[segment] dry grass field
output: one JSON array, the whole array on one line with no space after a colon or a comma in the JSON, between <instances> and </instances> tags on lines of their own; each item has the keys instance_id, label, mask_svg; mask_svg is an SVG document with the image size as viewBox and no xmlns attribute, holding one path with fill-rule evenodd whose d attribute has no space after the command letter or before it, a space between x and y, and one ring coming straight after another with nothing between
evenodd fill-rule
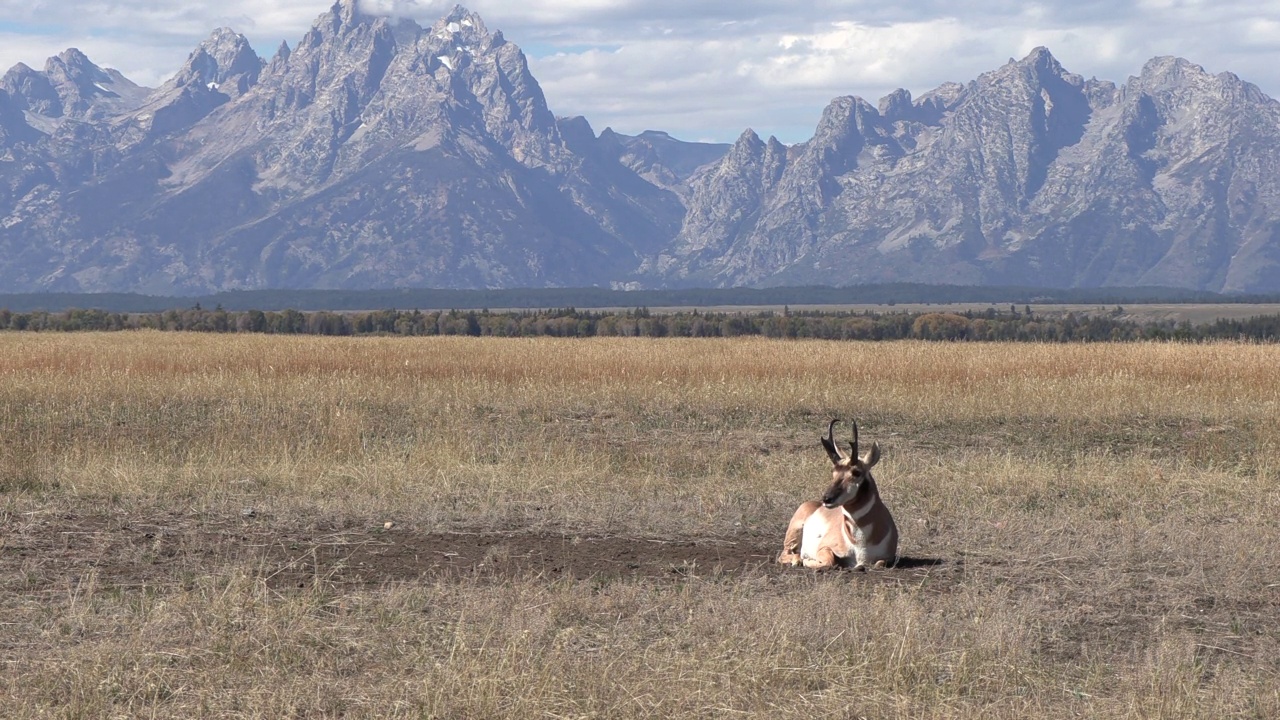
<instances>
[{"instance_id":1,"label":"dry grass field","mask_svg":"<svg viewBox=\"0 0 1280 720\"><path fill-rule=\"evenodd\" d=\"M727 340L388 338L336 339L134 333L0 336L0 718L212 717L611 718L1280 718L1280 347L1242 344L1016 345ZM902 530L903 566L873 573L820 573L774 566L787 518L829 480L829 463L816 440L834 415L859 419L863 442L878 441L885 452L875 477Z\"/></svg>"}]
</instances>

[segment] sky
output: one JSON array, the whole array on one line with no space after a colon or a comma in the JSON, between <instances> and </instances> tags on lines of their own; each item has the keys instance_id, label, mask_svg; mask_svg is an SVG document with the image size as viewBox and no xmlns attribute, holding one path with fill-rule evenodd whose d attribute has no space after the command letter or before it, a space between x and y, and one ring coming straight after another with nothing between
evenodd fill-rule
<instances>
[{"instance_id":1,"label":"sky","mask_svg":"<svg viewBox=\"0 0 1280 720\"><path fill-rule=\"evenodd\" d=\"M809 139L825 106L836 96L859 95L873 103L899 86L917 96L947 81L966 82L1040 46L1048 47L1068 71L1122 83L1153 56L1181 56L1214 73L1230 71L1280 98L1280 0L1049 0L1029 3L1004 0L813 0L809 2L748 0L472 0L463 4L523 49L555 115L585 115L597 133L607 127L626 134L659 129L685 140L732 142L747 128L789 144ZM283 39L293 46L333 0L226 0L201 4L152 0L0 0L0 69L21 61L39 70L47 57L76 46L102 67L114 67L139 84L155 87L181 67L190 51L216 27L227 26L245 35L261 56L269 57ZM454 0L362 0L365 10L408 16L428 26L453 8Z\"/></svg>"}]
</instances>

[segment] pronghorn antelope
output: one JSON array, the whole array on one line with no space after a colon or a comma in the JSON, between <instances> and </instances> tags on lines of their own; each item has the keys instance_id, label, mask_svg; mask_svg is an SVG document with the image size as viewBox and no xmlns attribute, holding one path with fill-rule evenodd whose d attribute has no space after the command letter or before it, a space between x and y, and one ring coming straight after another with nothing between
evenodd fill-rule
<instances>
[{"instance_id":1,"label":"pronghorn antelope","mask_svg":"<svg viewBox=\"0 0 1280 720\"><path fill-rule=\"evenodd\" d=\"M866 454L859 457L857 424L851 421L853 429L849 455L844 454L833 438L834 428L839 419L830 422L827 436L821 442L833 464L833 482L823 495L821 501L806 501L795 512L786 531L783 550L778 559L778 563L821 569L850 566L854 569L879 568L894 564L897 559L898 531L890 512L880 498L871 470L881 457L878 443L874 442Z\"/></svg>"}]
</instances>

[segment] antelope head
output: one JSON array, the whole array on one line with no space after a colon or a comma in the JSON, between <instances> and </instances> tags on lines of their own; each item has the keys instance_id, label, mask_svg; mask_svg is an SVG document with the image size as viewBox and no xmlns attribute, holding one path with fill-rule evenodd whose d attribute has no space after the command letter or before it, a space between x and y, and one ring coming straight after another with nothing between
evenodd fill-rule
<instances>
[{"instance_id":1,"label":"antelope head","mask_svg":"<svg viewBox=\"0 0 1280 720\"><path fill-rule=\"evenodd\" d=\"M871 468L881 459L878 443L874 442L865 455L859 455L857 422L851 421L852 437L849 443L849 453L845 454L835 441L833 435L835 425L839 422L839 418L831 420L827 437L821 439L822 444L833 464L832 483L822 496L822 504L828 508L834 508L844 505L854 498L867 480L871 478Z\"/></svg>"}]
</instances>

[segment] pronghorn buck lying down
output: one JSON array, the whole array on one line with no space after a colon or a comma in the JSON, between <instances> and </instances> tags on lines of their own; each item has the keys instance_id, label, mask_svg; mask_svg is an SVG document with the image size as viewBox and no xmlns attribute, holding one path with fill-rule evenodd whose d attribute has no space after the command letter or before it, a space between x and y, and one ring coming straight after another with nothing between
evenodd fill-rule
<instances>
[{"instance_id":1,"label":"pronghorn buck lying down","mask_svg":"<svg viewBox=\"0 0 1280 720\"><path fill-rule=\"evenodd\" d=\"M833 432L839 418L829 424L827 437L820 439L833 464L833 481L820 500L804 502L795 512L786 531L783 550L778 559L779 563L823 570L841 567L864 570L870 567L882 568L897 562L898 531L890 512L880 497L870 470L880 459L879 444L874 442L866 454L859 457L857 425L853 421L849 455L844 454L834 441Z\"/></svg>"}]
</instances>

